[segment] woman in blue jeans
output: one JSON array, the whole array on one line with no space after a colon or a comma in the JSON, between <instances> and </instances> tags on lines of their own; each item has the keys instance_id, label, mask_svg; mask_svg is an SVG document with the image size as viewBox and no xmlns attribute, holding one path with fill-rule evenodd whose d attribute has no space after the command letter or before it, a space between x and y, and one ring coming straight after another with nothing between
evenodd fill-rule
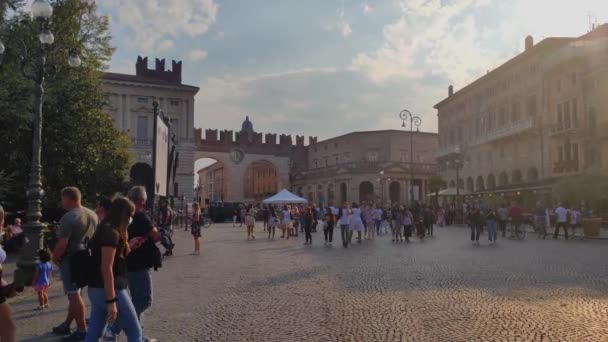
<instances>
[{"instance_id":1,"label":"woman in blue jeans","mask_svg":"<svg viewBox=\"0 0 608 342\"><path fill-rule=\"evenodd\" d=\"M116 321L124 331L129 342L142 342L142 330L135 309L127 292L128 281L127 277L126 256L132 248L137 248L144 240L140 238L134 238L129 243L127 230L130 220L135 211L135 206L131 201L123 197L119 197L112 202L108 215L97 229L89 244L92 257L92 271L90 276L88 293L91 306L91 316L85 342L98 342L105 328L110 323Z\"/></svg>"}]
</instances>

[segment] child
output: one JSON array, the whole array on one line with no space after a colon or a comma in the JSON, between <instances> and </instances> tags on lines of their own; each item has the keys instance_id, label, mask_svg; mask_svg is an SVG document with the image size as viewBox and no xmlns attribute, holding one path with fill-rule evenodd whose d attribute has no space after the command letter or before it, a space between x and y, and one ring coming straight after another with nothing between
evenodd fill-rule
<instances>
[{"instance_id":1,"label":"child","mask_svg":"<svg viewBox=\"0 0 608 342\"><path fill-rule=\"evenodd\" d=\"M274 240L276 227L278 223L278 219L276 214L274 210L270 208L270 214L268 220L268 239L270 239Z\"/></svg>"},{"instance_id":2,"label":"child","mask_svg":"<svg viewBox=\"0 0 608 342\"><path fill-rule=\"evenodd\" d=\"M32 284L34 289L38 294L39 306L36 310L43 310L49 308L48 301L48 289L50 285L51 271L52 271L51 256L49 252L44 249L38 251L39 262L37 262L34 275Z\"/></svg>"}]
</instances>

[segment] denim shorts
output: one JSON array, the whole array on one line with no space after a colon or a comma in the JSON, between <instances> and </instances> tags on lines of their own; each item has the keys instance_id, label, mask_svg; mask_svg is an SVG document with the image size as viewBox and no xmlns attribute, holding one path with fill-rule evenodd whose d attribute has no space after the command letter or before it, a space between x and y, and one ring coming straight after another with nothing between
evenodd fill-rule
<instances>
[{"instance_id":1,"label":"denim shorts","mask_svg":"<svg viewBox=\"0 0 608 342\"><path fill-rule=\"evenodd\" d=\"M71 270L69 258L65 258L65 259L61 261L59 265L64 292L66 295L73 294L79 294L80 290L77 285L72 282Z\"/></svg>"}]
</instances>

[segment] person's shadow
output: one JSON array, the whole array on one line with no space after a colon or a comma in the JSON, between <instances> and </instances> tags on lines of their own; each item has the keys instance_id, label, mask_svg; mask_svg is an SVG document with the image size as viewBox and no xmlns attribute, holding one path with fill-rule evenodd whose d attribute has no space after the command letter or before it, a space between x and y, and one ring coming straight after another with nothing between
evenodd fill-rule
<instances>
[{"instance_id":1,"label":"person's shadow","mask_svg":"<svg viewBox=\"0 0 608 342\"><path fill-rule=\"evenodd\" d=\"M49 333L44 335L36 337L32 337L19 340L22 342L54 342L59 341L61 337L58 336L51 333Z\"/></svg>"}]
</instances>

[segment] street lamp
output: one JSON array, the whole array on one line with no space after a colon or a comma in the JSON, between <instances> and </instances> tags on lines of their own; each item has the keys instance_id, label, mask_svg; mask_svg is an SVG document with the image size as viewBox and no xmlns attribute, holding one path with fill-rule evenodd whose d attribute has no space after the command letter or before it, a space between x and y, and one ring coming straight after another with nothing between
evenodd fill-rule
<instances>
[{"instance_id":1,"label":"street lamp","mask_svg":"<svg viewBox=\"0 0 608 342\"><path fill-rule=\"evenodd\" d=\"M15 283L25 285L31 282L37 258L37 251L43 248L42 231L46 226L40 222L42 215L42 199L44 195L41 179L41 150L43 106L44 84L47 78L51 79L55 77L58 69L54 66L47 64L47 51L56 39L49 29L50 20L53 13L53 8L48 0L35 0L31 5L31 14L36 24L34 32L38 34L39 42L34 51L24 50L20 55L20 71L25 78L34 82L33 93L33 132L31 168L26 196L28 201L28 206L26 214L27 222L23 227L26 241L17 263L18 268L15 274ZM71 67L80 67L81 61L76 52L72 48L68 62ZM0 41L0 55L5 52L5 47Z\"/></svg>"},{"instance_id":2,"label":"street lamp","mask_svg":"<svg viewBox=\"0 0 608 342\"><path fill-rule=\"evenodd\" d=\"M410 123L409 125L410 129L410 163L409 167L410 173L410 201L413 201L414 197L413 183L414 179L414 162L413 158L414 152L414 147L413 130L415 126L418 133L419 131L419 127L422 122L420 118L414 115L410 111L406 109L401 111L399 115L402 121L402 127L406 127L406 120L409 119Z\"/></svg>"},{"instance_id":3,"label":"street lamp","mask_svg":"<svg viewBox=\"0 0 608 342\"><path fill-rule=\"evenodd\" d=\"M454 169L455 167L456 175L456 199L457 213L457 217L460 217L461 211L462 211L460 203L460 178L459 171L462 166L463 162L462 157L463 159L463 156L460 150L460 147L457 147L455 150Z\"/></svg>"}]
</instances>

